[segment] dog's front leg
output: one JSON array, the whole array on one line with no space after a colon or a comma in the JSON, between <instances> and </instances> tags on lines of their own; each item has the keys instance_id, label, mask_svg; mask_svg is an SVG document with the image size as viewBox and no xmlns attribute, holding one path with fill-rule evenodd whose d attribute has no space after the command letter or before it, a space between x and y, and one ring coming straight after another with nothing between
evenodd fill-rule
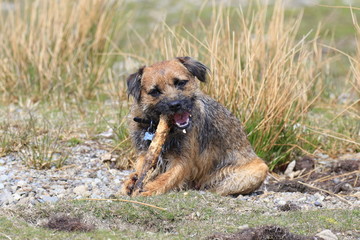
<instances>
[{"instance_id":1,"label":"dog's front leg","mask_svg":"<svg viewBox=\"0 0 360 240\"><path fill-rule=\"evenodd\" d=\"M128 178L123 184L123 187L121 192L124 194L131 196L133 192L135 184L142 169L145 162L145 157L146 153L143 153L138 156L135 166L135 172L131 173Z\"/></svg>"},{"instance_id":2,"label":"dog's front leg","mask_svg":"<svg viewBox=\"0 0 360 240\"><path fill-rule=\"evenodd\" d=\"M142 192L136 192L133 194L143 196L148 196L157 195L165 193L170 190L178 187L181 186L185 179L186 171L184 165L179 161L171 166L166 172L161 174L155 178L155 180L150 182L145 185Z\"/></svg>"}]
</instances>

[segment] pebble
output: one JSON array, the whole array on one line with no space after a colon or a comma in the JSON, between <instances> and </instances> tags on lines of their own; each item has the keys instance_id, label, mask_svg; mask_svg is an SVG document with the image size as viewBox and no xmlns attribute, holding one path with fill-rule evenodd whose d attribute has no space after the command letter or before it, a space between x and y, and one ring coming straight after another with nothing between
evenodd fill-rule
<instances>
[{"instance_id":1,"label":"pebble","mask_svg":"<svg viewBox=\"0 0 360 240\"><path fill-rule=\"evenodd\" d=\"M322 240L338 240L337 236L333 233L332 234L331 230L325 229L327 230L324 230L314 236L324 239Z\"/></svg>"},{"instance_id":2,"label":"pebble","mask_svg":"<svg viewBox=\"0 0 360 240\"><path fill-rule=\"evenodd\" d=\"M82 185L75 187L73 191L76 195L80 196L87 197L91 194L88 190L87 186L85 185Z\"/></svg>"},{"instance_id":3,"label":"pebble","mask_svg":"<svg viewBox=\"0 0 360 240\"><path fill-rule=\"evenodd\" d=\"M80 144L69 149L71 153L66 163L65 167L59 170L58 169L38 170L25 167L22 160L15 154L10 154L6 156L0 157L0 207L11 207L17 205L33 205L46 202L53 203L65 199L72 199L92 197L97 198L105 198L112 194L117 194L123 181L131 171L121 171L114 169L110 169L101 161L100 157L106 155L111 156L107 151L96 147L98 146L96 142L91 141L88 143Z\"/></svg>"},{"instance_id":4,"label":"pebble","mask_svg":"<svg viewBox=\"0 0 360 240\"><path fill-rule=\"evenodd\" d=\"M59 198L55 196L56 197L52 197L44 195L42 197L41 195L41 199L45 202L48 202L53 203L58 201L59 199Z\"/></svg>"},{"instance_id":5,"label":"pebble","mask_svg":"<svg viewBox=\"0 0 360 240\"><path fill-rule=\"evenodd\" d=\"M0 197L0 205L7 204L11 204L14 200L13 196L10 191L9 192L6 188L5 190L1 192Z\"/></svg>"},{"instance_id":6,"label":"pebble","mask_svg":"<svg viewBox=\"0 0 360 240\"><path fill-rule=\"evenodd\" d=\"M109 169L108 165L103 162L101 158L109 160L113 159L115 155L109 153L109 151L103 150L95 141L85 141L85 143L69 148L69 157L64 168L59 169L41 170L31 169L24 166L23 161L15 154L10 154L6 156L0 157L0 207L11 207L17 205L33 206L39 203L53 203L58 201L85 198L89 197L98 199L107 198L111 195L117 195L124 179L133 171L127 170L122 171L114 169ZM251 202L255 205L265 207L273 211L280 211L278 207L290 202L303 210L307 210L316 209L320 207L328 209L349 208L347 204L335 197L331 196L325 196L321 193L312 194L296 192L269 192L264 189L265 193L260 191L256 193L244 196L240 195L237 198L238 201ZM355 198L352 202L354 208L360 207L360 201ZM354 188L356 195L360 195L360 189ZM199 194L208 194L204 192L199 191ZM184 192L185 196L189 192Z\"/></svg>"}]
</instances>

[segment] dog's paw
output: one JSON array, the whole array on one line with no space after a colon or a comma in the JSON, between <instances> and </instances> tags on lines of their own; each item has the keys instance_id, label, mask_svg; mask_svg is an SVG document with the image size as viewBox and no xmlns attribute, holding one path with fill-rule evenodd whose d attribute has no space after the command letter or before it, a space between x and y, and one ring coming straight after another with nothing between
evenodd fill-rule
<instances>
[{"instance_id":1,"label":"dog's paw","mask_svg":"<svg viewBox=\"0 0 360 240\"><path fill-rule=\"evenodd\" d=\"M132 173L131 175L130 173L129 179L124 182L123 187L123 188L122 192L127 195L130 196L133 194L134 187L136 182L138 178L138 174L136 173Z\"/></svg>"},{"instance_id":2,"label":"dog's paw","mask_svg":"<svg viewBox=\"0 0 360 240\"><path fill-rule=\"evenodd\" d=\"M132 196L152 196L162 194L165 192L161 191L161 187L154 183L155 182L150 182L144 186L142 190L134 192Z\"/></svg>"}]
</instances>

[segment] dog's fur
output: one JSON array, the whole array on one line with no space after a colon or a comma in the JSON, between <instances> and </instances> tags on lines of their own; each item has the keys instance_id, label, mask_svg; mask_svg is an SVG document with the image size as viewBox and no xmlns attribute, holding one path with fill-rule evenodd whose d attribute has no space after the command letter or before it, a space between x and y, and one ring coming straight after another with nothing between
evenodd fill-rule
<instances>
[{"instance_id":1,"label":"dog's fur","mask_svg":"<svg viewBox=\"0 0 360 240\"><path fill-rule=\"evenodd\" d=\"M222 105L199 90L199 81L205 82L208 68L201 63L189 57L180 57L162 62L146 67L141 68L127 79L128 93L134 97L135 101L130 114L130 133L139 155L136 163L135 170L124 184L123 190L126 194L131 195L134 184L144 163L144 157L151 140L144 140L145 135L154 132L161 113L169 116L170 132L163 147L157 168L161 172L158 176L144 186L144 191L139 194L145 196L162 194L174 189L198 189L209 190L222 195L230 195L247 194L257 189L262 183L267 175L268 167L254 152L238 119L234 116Z\"/></svg>"}]
</instances>

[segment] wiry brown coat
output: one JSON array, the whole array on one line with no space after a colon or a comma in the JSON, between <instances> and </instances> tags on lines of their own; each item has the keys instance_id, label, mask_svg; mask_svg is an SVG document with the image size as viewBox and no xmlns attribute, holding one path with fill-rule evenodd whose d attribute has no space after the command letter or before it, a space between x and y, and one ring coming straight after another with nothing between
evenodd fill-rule
<instances>
[{"instance_id":1,"label":"wiry brown coat","mask_svg":"<svg viewBox=\"0 0 360 240\"><path fill-rule=\"evenodd\" d=\"M144 163L143 160L150 141L144 139L146 134L153 132L159 119L160 114L165 114L169 116L171 129L164 145L158 166L159 175L145 186L140 194L146 196L165 193L170 190L188 188L210 190L225 195L247 194L257 189L265 179L268 169L267 165L256 155L249 142L239 120L222 105L203 93L199 88L199 80L204 82L206 77L207 69L203 64L188 57L181 57L142 68L128 78L128 92L136 99L129 116L130 133L139 155L134 172L124 184L123 191L131 196L134 183ZM178 123L178 118L185 120L184 132L182 125ZM137 121L132 120L137 117Z\"/></svg>"}]
</instances>

